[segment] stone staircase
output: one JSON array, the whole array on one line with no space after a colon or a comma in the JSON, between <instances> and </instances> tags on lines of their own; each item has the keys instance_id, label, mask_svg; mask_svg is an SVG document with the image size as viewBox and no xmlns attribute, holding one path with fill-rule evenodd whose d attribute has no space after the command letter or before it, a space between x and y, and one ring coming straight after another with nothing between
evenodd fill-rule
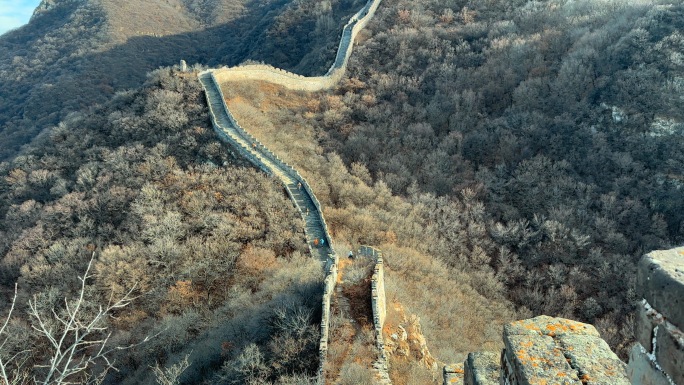
<instances>
[{"instance_id":1,"label":"stone staircase","mask_svg":"<svg viewBox=\"0 0 684 385\"><path fill-rule=\"evenodd\" d=\"M242 156L266 173L279 179L305 220L305 232L312 256L327 264L331 263L334 252L331 246L331 241L322 213L320 204L313 194L307 182L297 171L274 154L255 138L239 126L228 110L222 92L210 73L203 73L198 76L205 91L215 129L224 141L228 143Z\"/></svg>"},{"instance_id":2,"label":"stone staircase","mask_svg":"<svg viewBox=\"0 0 684 385\"><path fill-rule=\"evenodd\" d=\"M280 180L305 221L305 231L307 242L311 255L321 261L326 275L323 284L321 335L319 347L320 361L318 373L318 384L325 383L325 375L324 371L328 349L331 305L334 296L338 270L338 259L333 249L330 235L323 215L321 206L307 182L294 168L283 161L240 126L229 110L220 86L222 80L258 80L267 81L297 90L311 91L331 88L343 77L352 48L355 36L369 22L382 0L368 0L362 9L353 16L344 28L335 61L328 72L324 76L314 77L303 77L283 70L262 65L250 65L206 71L198 74L199 80L204 89L214 129L222 141L229 144L238 154L266 173Z\"/></svg>"}]
</instances>

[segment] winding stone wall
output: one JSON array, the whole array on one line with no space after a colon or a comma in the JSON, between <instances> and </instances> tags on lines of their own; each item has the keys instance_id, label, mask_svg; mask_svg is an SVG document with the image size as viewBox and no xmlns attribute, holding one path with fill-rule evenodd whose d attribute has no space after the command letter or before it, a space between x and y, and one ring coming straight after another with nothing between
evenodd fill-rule
<instances>
[{"instance_id":1,"label":"winding stone wall","mask_svg":"<svg viewBox=\"0 0 684 385\"><path fill-rule=\"evenodd\" d=\"M290 197L305 221L305 230L307 237L307 244L312 255L319 258L323 263L326 274L324 281L322 304L321 337L319 344L320 363L319 368L319 382L323 380L323 370L327 353L329 333L330 308L331 298L334 292L337 276L338 260L332 247L332 242L325 219L322 214L322 206L313 193L308 183L295 169L271 152L260 142L243 129L234 118L228 109L221 89L213 78L211 73L204 73L199 76L208 101L213 126L220 139L230 145L240 155L268 174L280 179ZM314 246L314 239L325 239L324 246Z\"/></svg>"},{"instance_id":2,"label":"winding stone wall","mask_svg":"<svg viewBox=\"0 0 684 385\"><path fill-rule=\"evenodd\" d=\"M220 84L232 81L257 80L264 81L280 85L289 89L312 92L332 88L341 80L345 73L349 58L353 50L353 42L360 31L366 26L377 10L381 0L369 0L362 9L355 14L344 27L335 60L324 76L306 77L268 65L259 64L230 67L224 67L220 69L208 70L214 75L214 79Z\"/></svg>"},{"instance_id":3,"label":"winding stone wall","mask_svg":"<svg viewBox=\"0 0 684 385\"><path fill-rule=\"evenodd\" d=\"M308 245L312 255L322 260L326 274L323 287L321 333L319 348L320 360L318 374L318 383L324 383L324 368L328 350L331 303L337 278L338 268L338 259L332 247L332 242L320 203L307 182L294 168L275 155L260 142L240 126L228 108L220 84L228 81L259 80L278 84L290 89L305 91L315 91L331 88L343 77L353 46L353 42L358 33L371 19L382 0L369 0L362 9L353 16L344 28L335 61L324 76L306 77L267 65L250 65L200 72L199 78L206 95L214 128L221 139L235 149L237 153L268 174L279 178L304 219ZM384 285L382 301L384 307Z\"/></svg>"}]
</instances>

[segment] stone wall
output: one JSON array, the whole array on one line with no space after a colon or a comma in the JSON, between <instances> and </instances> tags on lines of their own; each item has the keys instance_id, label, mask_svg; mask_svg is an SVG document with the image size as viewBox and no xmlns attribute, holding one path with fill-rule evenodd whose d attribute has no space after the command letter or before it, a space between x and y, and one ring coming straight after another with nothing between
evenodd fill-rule
<instances>
[{"instance_id":1,"label":"stone wall","mask_svg":"<svg viewBox=\"0 0 684 385\"><path fill-rule=\"evenodd\" d=\"M637 308L636 326L635 334L637 341L631 352L628 371L633 385L667 385L684 384L684 333L681 328L684 324L684 246L676 249L652 252L644 256L639 263L637 278L637 293L642 299Z\"/></svg>"},{"instance_id":2,"label":"stone wall","mask_svg":"<svg viewBox=\"0 0 684 385\"><path fill-rule=\"evenodd\" d=\"M353 43L357 35L367 24L376 12L381 0L369 0L361 10L354 15L344 27L335 60L326 74L322 76L306 77L271 66L262 64L231 67L224 67L220 69L211 70L215 80L220 84L232 81L257 80L264 81L280 85L289 89L312 92L332 88L341 80L345 73L349 58L353 50Z\"/></svg>"},{"instance_id":3,"label":"stone wall","mask_svg":"<svg viewBox=\"0 0 684 385\"><path fill-rule=\"evenodd\" d=\"M443 385L464 385L464 363L458 363L456 364L445 365L443 368Z\"/></svg>"},{"instance_id":4,"label":"stone wall","mask_svg":"<svg viewBox=\"0 0 684 385\"><path fill-rule=\"evenodd\" d=\"M623 385L684 385L684 333L681 328L684 323L684 246L675 249L651 252L641 259L638 268L636 292L643 298L637 306L636 328L635 333L637 341L631 352L628 366L619 360L593 326L570 320L541 316L532 319L513 322L504 327L503 339L505 347L500 355L500 361L496 360L497 353L470 353L464 364L448 365L444 367L444 384L487 385L506 385L563 384L582 385L600 384Z\"/></svg>"},{"instance_id":5,"label":"stone wall","mask_svg":"<svg viewBox=\"0 0 684 385\"><path fill-rule=\"evenodd\" d=\"M334 295L338 272L338 258L336 254L334 257L334 262L329 267L324 280L324 289L322 303L321 335L319 347L320 363L318 373L319 382L323 381L324 377L323 368L326 361L328 347L332 297Z\"/></svg>"},{"instance_id":6,"label":"stone wall","mask_svg":"<svg viewBox=\"0 0 684 385\"><path fill-rule=\"evenodd\" d=\"M475 352L473 353L469 353L463 365L464 385L499 385L500 376L500 354L493 352Z\"/></svg>"},{"instance_id":7,"label":"stone wall","mask_svg":"<svg viewBox=\"0 0 684 385\"><path fill-rule=\"evenodd\" d=\"M384 281L384 262L382 254L380 250L367 246L361 246L358 254L362 257L371 258L375 261L373 272L371 279L371 301L373 316L373 323L376 339L376 346L378 353L378 358L373 367L378 373L382 383L387 384L391 383L389 379L388 369L388 359L384 342L383 331L386 315L386 299Z\"/></svg>"},{"instance_id":8,"label":"stone wall","mask_svg":"<svg viewBox=\"0 0 684 385\"><path fill-rule=\"evenodd\" d=\"M500 383L514 385L530 385L543 383L568 384L578 385L587 384L604 384L625 385L629 384L625 365L609 347L592 325L564 319L540 316L532 319L513 322L505 326L503 335L505 348L501 355Z\"/></svg>"},{"instance_id":9,"label":"stone wall","mask_svg":"<svg viewBox=\"0 0 684 385\"><path fill-rule=\"evenodd\" d=\"M332 243L327 224L322 214L322 207L306 180L290 165L283 161L269 150L260 142L241 127L228 110L222 91L211 73L202 73L199 78L206 92L212 122L215 130L221 139L237 151L239 155L247 159L266 173L280 178L288 194L306 221L315 221L327 243L331 254L325 255L324 266L326 274L323 284L321 335L319 346L320 361L319 366L319 382L323 381L323 369L326 361L329 335L330 313L331 299L336 285L338 266L338 259L331 247ZM305 216L304 212L305 208L300 205L295 197L294 189L300 190L296 185L299 184L311 202L310 213ZM312 255L316 254L310 242L306 242Z\"/></svg>"},{"instance_id":10,"label":"stone wall","mask_svg":"<svg viewBox=\"0 0 684 385\"><path fill-rule=\"evenodd\" d=\"M331 252L326 259L324 268L326 272L322 302L321 338L319 347L320 361L318 373L318 383L324 383L324 367L328 349L331 303L337 279L338 269L338 259L332 248L332 242L320 203L307 182L294 167L286 163L240 126L228 108L220 84L229 81L260 80L278 84L290 89L305 91L316 91L331 88L342 79L353 47L353 42L358 33L371 19L382 0L369 0L362 9L353 16L344 28L335 61L324 76L306 77L267 65L250 65L200 72L199 77L206 93L213 125L220 138L231 145L241 155L268 174L280 177L288 194L302 215L306 207L301 207L291 186L300 184L311 201L315 210L304 217L309 219L311 214L321 223L322 233ZM377 297L374 301L374 318L384 322L385 312L384 284L382 270L382 260L380 256L379 279L373 287ZM382 347L380 368L388 379L385 353ZM380 326L378 337L379 346L385 346L382 342L382 327ZM309 243L310 252L314 256L314 251Z\"/></svg>"},{"instance_id":11,"label":"stone wall","mask_svg":"<svg viewBox=\"0 0 684 385\"><path fill-rule=\"evenodd\" d=\"M311 199L316 209L308 215L315 216L320 221L327 244L332 246L332 241L326 221L322 214L322 207L319 201L313 192L307 180L292 166L270 151L266 146L253 136L239 124L230 111L225 101L225 97L219 83L216 79L215 74L210 72L209 74L214 84L213 84L220 96L223 108L222 112L226 114L232 126L237 134L242 138L244 142L253 144L252 149L236 142L229 137L219 128L217 131L224 141L229 142L239 153L243 157L268 174L273 176L273 170L267 167L263 162L253 155L252 150L256 150L263 156L275 164L286 173L286 175L301 184L304 189ZM289 197L293 197L293 193L288 185L284 184ZM210 107L210 112L216 128L215 111ZM305 208L297 205L295 200L296 206L300 214L304 215ZM310 244L309 246L310 252L314 254ZM328 260L327 270L332 260Z\"/></svg>"},{"instance_id":12,"label":"stone wall","mask_svg":"<svg viewBox=\"0 0 684 385\"><path fill-rule=\"evenodd\" d=\"M566 385L596 385L600 384L629 385L626 366L609 347L592 325L565 319L544 316L510 323L504 327L503 335L504 347L501 353L493 352L470 353L463 365L463 375L452 369L460 367L452 365L444 369L444 384L457 383L461 381L466 385L538 385L543 384Z\"/></svg>"}]
</instances>

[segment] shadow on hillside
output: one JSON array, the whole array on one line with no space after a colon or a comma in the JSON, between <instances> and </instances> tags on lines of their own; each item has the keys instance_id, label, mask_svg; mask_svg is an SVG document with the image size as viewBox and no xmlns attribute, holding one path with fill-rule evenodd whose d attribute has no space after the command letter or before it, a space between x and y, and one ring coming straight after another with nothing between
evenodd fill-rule
<instances>
[{"instance_id":1,"label":"shadow on hillside","mask_svg":"<svg viewBox=\"0 0 684 385\"><path fill-rule=\"evenodd\" d=\"M79 55L77 46L68 47L71 52L61 53L56 63L44 63L48 69L37 76L19 77L11 76L0 80L0 144L0 160L6 159L17 153L23 144L29 142L41 131L65 118L69 112L81 110L106 100L118 91L140 86L145 80L148 72L160 67L178 64L181 58L191 65L196 63L212 67L224 65L234 66L248 59L263 62L306 75L324 73L334 58L340 33L349 16L354 12L352 8L364 2L359 0L345 0L335 14L335 29L338 33L320 37L315 36L316 20L309 20L284 31L274 32L270 28L291 0L279 0L266 9L258 0L253 0L246 5L244 15L228 23L199 31L166 36L142 36L131 38L125 43L95 54ZM0 41L0 47L15 51L14 55L27 55L26 49L20 47L38 43L47 29L60 27L76 7L63 8L53 15L43 15L27 26L8 33ZM306 70L298 67L307 55ZM1 55L3 60L12 61L11 54ZM93 26L102 20L92 20ZM311 59L312 53L319 57Z\"/></svg>"}]
</instances>

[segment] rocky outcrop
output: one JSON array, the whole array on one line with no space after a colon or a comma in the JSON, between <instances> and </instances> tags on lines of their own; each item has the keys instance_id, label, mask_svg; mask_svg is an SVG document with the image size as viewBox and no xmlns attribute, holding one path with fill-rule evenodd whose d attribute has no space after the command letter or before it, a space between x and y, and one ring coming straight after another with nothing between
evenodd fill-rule
<instances>
[{"instance_id":1,"label":"rocky outcrop","mask_svg":"<svg viewBox=\"0 0 684 385\"><path fill-rule=\"evenodd\" d=\"M426 339L423 335L419 317L413 314L407 317L402 310L399 324L390 326L385 328L385 334L389 335L385 343L385 349L389 355L395 359L416 362L426 368L436 369L436 360L431 354L428 348Z\"/></svg>"},{"instance_id":2,"label":"rocky outcrop","mask_svg":"<svg viewBox=\"0 0 684 385\"><path fill-rule=\"evenodd\" d=\"M597 384L625 385L629 384L625 365L609 347L592 325L565 319L545 316L540 316L535 318L513 322L505 326L503 334L504 348L501 353L470 353L464 364L464 385L551 385L588 385Z\"/></svg>"},{"instance_id":3,"label":"rocky outcrop","mask_svg":"<svg viewBox=\"0 0 684 385\"><path fill-rule=\"evenodd\" d=\"M531 385L548 383L581 385L582 384L629 384L626 372L626 366L609 347L592 325L564 319L541 316L532 319L513 322L504 327L504 340L505 348L502 354L502 380L512 385Z\"/></svg>"},{"instance_id":4,"label":"rocky outcrop","mask_svg":"<svg viewBox=\"0 0 684 385\"><path fill-rule=\"evenodd\" d=\"M32 18L36 17L37 16L54 8L57 4L56 5L56 0L41 0L40 4L36 7L33 13Z\"/></svg>"},{"instance_id":5,"label":"rocky outcrop","mask_svg":"<svg viewBox=\"0 0 684 385\"><path fill-rule=\"evenodd\" d=\"M652 252L644 256L638 265L637 284L637 294L643 298L637 309L635 336L638 342L631 351L628 372L633 385L667 385L684 384L684 333L681 328L684 323L684 246L676 249Z\"/></svg>"}]
</instances>

